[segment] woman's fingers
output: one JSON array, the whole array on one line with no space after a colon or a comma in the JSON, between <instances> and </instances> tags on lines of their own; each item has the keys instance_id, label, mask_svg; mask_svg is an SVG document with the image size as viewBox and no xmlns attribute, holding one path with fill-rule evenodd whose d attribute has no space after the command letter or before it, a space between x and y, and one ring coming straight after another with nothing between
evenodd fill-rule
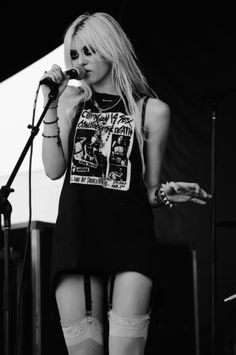
<instances>
[{"instance_id":1,"label":"woman's fingers","mask_svg":"<svg viewBox=\"0 0 236 355\"><path fill-rule=\"evenodd\" d=\"M210 199L213 197L204 190L200 188L198 192L193 192L192 197L190 199L191 202L194 202L200 204L206 204L208 199Z\"/></svg>"},{"instance_id":2,"label":"woman's fingers","mask_svg":"<svg viewBox=\"0 0 236 355\"><path fill-rule=\"evenodd\" d=\"M173 182L169 182L167 185L167 188L174 190L176 193L180 193L181 191L181 185L180 187L179 183L175 182L171 181Z\"/></svg>"},{"instance_id":3,"label":"woman's fingers","mask_svg":"<svg viewBox=\"0 0 236 355\"><path fill-rule=\"evenodd\" d=\"M193 197L198 197L204 199L209 199L213 197L204 190L205 189L199 188L199 190L193 193Z\"/></svg>"},{"instance_id":4,"label":"woman's fingers","mask_svg":"<svg viewBox=\"0 0 236 355\"><path fill-rule=\"evenodd\" d=\"M201 205L205 205L207 202L204 200L197 198L194 197L190 199L190 202L196 203Z\"/></svg>"},{"instance_id":5,"label":"woman's fingers","mask_svg":"<svg viewBox=\"0 0 236 355\"><path fill-rule=\"evenodd\" d=\"M190 183L182 182L178 182L176 183L170 183L171 187L178 193L185 193L192 196L206 198L210 198L213 197L209 194L203 189L202 189L198 183Z\"/></svg>"},{"instance_id":6,"label":"woman's fingers","mask_svg":"<svg viewBox=\"0 0 236 355\"><path fill-rule=\"evenodd\" d=\"M43 76L42 79L46 78L46 77L51 79L53 81L59 84L65 79L61 67L56 64L54 64L49 71L46 71Z\"/></svg>"}]
</instances>

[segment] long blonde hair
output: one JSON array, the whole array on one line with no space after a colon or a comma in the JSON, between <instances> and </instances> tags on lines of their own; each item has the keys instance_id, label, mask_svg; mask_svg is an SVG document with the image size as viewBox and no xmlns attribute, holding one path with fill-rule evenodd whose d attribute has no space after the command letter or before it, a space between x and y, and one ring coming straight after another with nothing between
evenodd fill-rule
<instances>
[{"instance_id":1,"label":"long blonde hair","mask_svg":"<svg viewBox=\"0 0 236 355\"><path fill-rule=\"evenodd\" d=\"M138 65L138 60L133 47L127 36L117 21L109 14L101 12L91 14L86 13L79 16L68 28L65 33L64 40L64 55L65 65L67 69L73 68L70 53L72 38L77 36L103 60L105 59L112 64L112 80L117 93L121 96L126 108L128 114L134 117L136 130L141 152L143 151L143 139L141 123L141 115L136 102L142 97L147 96L156 96L155 92L148 86L147 82ZM69 101L70 115L73 118L78 103L90 99L92 92L91 88L86 84L85 80L81 80L82 93L78 88L78 95Z\"/></svg>"}]
</instances>

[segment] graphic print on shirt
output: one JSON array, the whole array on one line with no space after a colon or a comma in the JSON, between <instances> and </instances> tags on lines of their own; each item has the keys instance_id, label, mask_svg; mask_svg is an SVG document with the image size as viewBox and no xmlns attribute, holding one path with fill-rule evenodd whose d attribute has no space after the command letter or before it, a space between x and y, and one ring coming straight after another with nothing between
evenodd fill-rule
<instances>
[{"instance_id":1,"label":"graphic print on shirt","mask_svg":"<svg viewBox=\"0 0 236 355\"><path fill-rule=\"evenodd\" d=\"M132 148L134 136L134 119L120 112L111 112L95 113L85 109L82 112L77 123L75 131L73 150L72 154L70 182L74 183L96 185L102 186L106 188L121 190L125 191L129 189L131 174L131 164L129 159Z\"/></svg>"}]
</instances>

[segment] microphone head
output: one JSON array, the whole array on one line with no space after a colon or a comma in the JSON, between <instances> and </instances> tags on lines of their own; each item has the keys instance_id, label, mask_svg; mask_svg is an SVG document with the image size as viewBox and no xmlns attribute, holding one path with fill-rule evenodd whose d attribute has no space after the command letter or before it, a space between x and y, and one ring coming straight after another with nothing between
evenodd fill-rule
<instances>
[{"instance_id":1,"label":"microphone head","mask_svg":"<svg viewBox=\"0 0 236 355\"><path fill-rule=\"evenodd\" d=\"M78 67L69 70L70 78L72 79L81 80L85 78L86 74L86 70L81 66L76 66Z\"/></svg>"}]
</instances>

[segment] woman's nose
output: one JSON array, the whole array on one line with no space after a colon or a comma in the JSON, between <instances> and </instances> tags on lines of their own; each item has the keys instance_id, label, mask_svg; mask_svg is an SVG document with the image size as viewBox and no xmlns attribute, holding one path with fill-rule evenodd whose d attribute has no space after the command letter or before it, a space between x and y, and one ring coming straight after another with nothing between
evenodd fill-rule
<instances>
[{"instance_id":1,"label":"woman's nose","mask_svg":"<svg viewBox=\"0 0 236 355\"><path fill-rule=\"evenodd\" d=\"M82 66L87 64L87 59L84 55L80 55L77 61L78 66L79 65L83 65Z\"/></svg>"}]
</instances>

